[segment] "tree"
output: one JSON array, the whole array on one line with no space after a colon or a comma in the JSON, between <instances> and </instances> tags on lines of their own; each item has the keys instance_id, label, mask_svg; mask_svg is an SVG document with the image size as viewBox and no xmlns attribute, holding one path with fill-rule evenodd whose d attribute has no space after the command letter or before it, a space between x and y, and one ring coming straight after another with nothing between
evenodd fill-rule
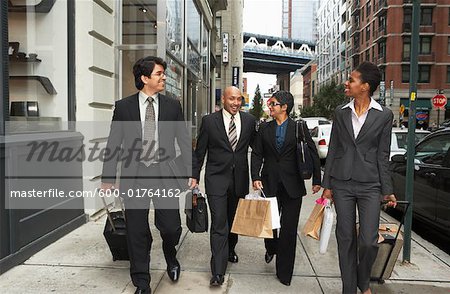
<instances>
[{"instance_id":1,"label":"tree","mask_svg":"<svg viewBox=\"0 0 450 294\"><path fill-rule=\"evenodd\" d=\"M334 110L337 106L347 102L348 100L344 93L344 85L337 85L334 81L329 84L323 86L318 93L313 99L313 105L308 107L304 107L301 112L302 117L316 116L320 116L328 118L333 119Z\"/></svg>"},{"instance_id":2,"label":"tree","mask_svg":"<svg viewBox=\"0 0 450 294\"><path fill-rule=\"evenodd\" d=\"M259 119L263 116L262 99L259 85L258 83L255 92L254 99L253 97L252 107L249 112L253 115L258 119Z\"/></svg>"}]
</instances>

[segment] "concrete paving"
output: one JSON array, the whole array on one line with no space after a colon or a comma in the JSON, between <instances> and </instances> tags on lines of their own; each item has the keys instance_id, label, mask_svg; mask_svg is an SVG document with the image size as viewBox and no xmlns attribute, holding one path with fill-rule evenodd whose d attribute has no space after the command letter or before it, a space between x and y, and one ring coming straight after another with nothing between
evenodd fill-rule
<instances>
[{"instance_id":1,"label":"concrete paving","mask_svg":"<svg viewBox=\"0 0 450 294\"><path fill-rule=\"evenodd\" d=\"M149 216L154 239L151 255L151 286L154 293L341 293L341 284L338 264L336 239L333 232L326 254L319 254L319 242L303 235L298 235L297 253L293 277L290 288L278 282L275 276L274 262L266 264L264 260L265 248L261 239L240 236L236 251L239 256L239 264L229 264L225 281L222 287L209 288L210 271L209 264L210 258L209 233L192 234L188 231L184 223L184 213L181 212L183 223L183 232L178 251L178 258L182 267L181 279L176 283L171 282L165 272L166 265L163 256L159 234L153 225L153 210ZM0 276L0 293L106 293L110 294L121 293L133 293L134 289L129 276L128 261L113 261L107 245L102 235L105 217L103 216L87 223L36 254L21 265L17 266ZM371 283L373 293L450 293L450 256L413 233L411 264L402 264L400 255L391 277L383 284ZM303 226L314 204L315 196L309 195L304 197L299 224L299 229ZM382 221L387 222L394 220L382 212ZM312 184L308 180L307 187Z\"/></svg>"}]
</instances>

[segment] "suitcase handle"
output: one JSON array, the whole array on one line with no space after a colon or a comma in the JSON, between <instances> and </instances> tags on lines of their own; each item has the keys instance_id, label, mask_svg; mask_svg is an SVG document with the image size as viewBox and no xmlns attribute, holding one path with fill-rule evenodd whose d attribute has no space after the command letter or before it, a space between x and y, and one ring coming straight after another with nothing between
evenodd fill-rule
<instances>
[{"instance_id":1,"label":"suitcase handle","mask_svg":"<svg viewBox=\"0 0 450 294\"><path fill-rule=\"evenodd\" d=\"M105 210L106 210L108 221L109 221L113 231L116 231L116 229L110 212L108 206L104 197L100 196L104 205ZM119 200L123 217L126 222L125 214L125 210L121 197L119 197ZM95 194L97 194L100 189L101 188L96 188L95 190Z\"/></svg>"},{"instance_id":2,"label":"suitcase handle","mask_svg":"<svg viewBox=\"0 0 450 294\"><path fill-rule=\"evenodd\" d=\"M407 210L408 211L410 204L410 202L408 201L404 201L405 200L401 201L396 201L397 205L399 204L401 205L405 205L405 208L399 224L399 227L396 234L395 239L397 239L399 235L402 226L403 226L406 214ZM386 204L390 201L384 200L386 201L382 201L382 204Z\"/></svg>"}]
</instances>

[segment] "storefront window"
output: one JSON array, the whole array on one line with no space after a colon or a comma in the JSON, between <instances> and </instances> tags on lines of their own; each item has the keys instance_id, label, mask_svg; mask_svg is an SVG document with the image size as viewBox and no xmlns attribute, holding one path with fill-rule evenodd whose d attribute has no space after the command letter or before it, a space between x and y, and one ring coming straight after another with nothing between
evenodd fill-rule
<instances>
[{"instance_id":1,"label":"storefront window","mask_svg":"<svg viewBox=\"0 0 450 294\"><path fill-rule=\"evenodd\" d=\"M202 74L204 82L207 86L209 83L209 50L209 33L208 28L207 28L205 23L203 24L202 37Z\"/></svg>"},{"instance_id":2,"label":"storefront window","mask_svg":"<svg viewBox=\"0 0 450 294\"><path fill-rule=\"evenodd\" d=\"M167 0L167 9L166 24L167 32L166 36L167 50L169 52L174 56L182 61L184 56L183 55L183 17L182 19L183 11L183 4L182 0Z\"/></svg>"},{"instance_id":3,"label":"storefront window","mask_svg":"<svg viewBox=\"0 0 450 294\"><path fill-rule=\"evenodd\" d=\"M157 1L155 0L150 1L132 0L123 0L122 9L122 44L153 44L157 43Z\"/></svg>"},{"instance_id":4,"label":"storefront window","mask_svg":"<svg viewBox=\"0 0 450 294\"><path fill-rule=\"evenodd\" d=\"M182 103L183 83L183 67L171 58L167 56L166 85L166 94L167 96L178 100Z\"/></svg>"},{"instance_id":5,"label":"storefront window","mask_svg":"<svg viewBox=\"0 0 450 294\"><path fill-rule=\"evenodd\" d=\"M156 50L123 50L121 56L122 54L122 74L120 75L122 82L122 97L126 97L135 93L138 91L135 84L134 76L132 70L133 66L138 59L148 56L156 56Z\"/></svg>"},{"instance_id":6,"label":"storefront window","mask_svg":"<svg viewBox=\"0 0 450 294\"><path fill-rule=\"evenodd\" d=\"M187 31L187 41L188 39L187 48L187 63L190 68L196 75L200 76L201 72L201 46L200 42L201 30L201 25L200 14L197 9L193 1L194 0L188 0L186 6L186 10L187 17L186 21Z\"/></svg>"},{"instance_id":7,"label":"storefront window","mask_svg":"<svg viewBox=\"0 0 450 294\"><path fill-rule=\"evenodd\" d=\"M6 133L29 132L58 131L68 129L62 122L69 120L68 108L70 99L69 86L69 80L73 77L68 77L69 67L68 29L69 25L68 14L68 7L71 1L59 1L43 0L38 3L31 1L10 0L8 4L9 62L9 101L8 110L10 117L10 122L6 127Z\"/></svg>"}]
</instances>

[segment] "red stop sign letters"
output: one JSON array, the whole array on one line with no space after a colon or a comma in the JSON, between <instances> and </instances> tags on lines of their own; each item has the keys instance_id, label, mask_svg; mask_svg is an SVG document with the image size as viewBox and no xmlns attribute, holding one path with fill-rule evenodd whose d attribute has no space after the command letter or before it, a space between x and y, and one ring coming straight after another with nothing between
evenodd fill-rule
<instances>
[{"instance_id":1,"label":"red stop sign letters","mask_svg":"<svg viewBox=\"0 0 450 294\"><path fill-rule=\"evenodd\" d=\"M445 95L441 94L437 94L431 99L432 103L435 108L443 108L447 103L447 99Z\"/></svg>"}]
</instances>

